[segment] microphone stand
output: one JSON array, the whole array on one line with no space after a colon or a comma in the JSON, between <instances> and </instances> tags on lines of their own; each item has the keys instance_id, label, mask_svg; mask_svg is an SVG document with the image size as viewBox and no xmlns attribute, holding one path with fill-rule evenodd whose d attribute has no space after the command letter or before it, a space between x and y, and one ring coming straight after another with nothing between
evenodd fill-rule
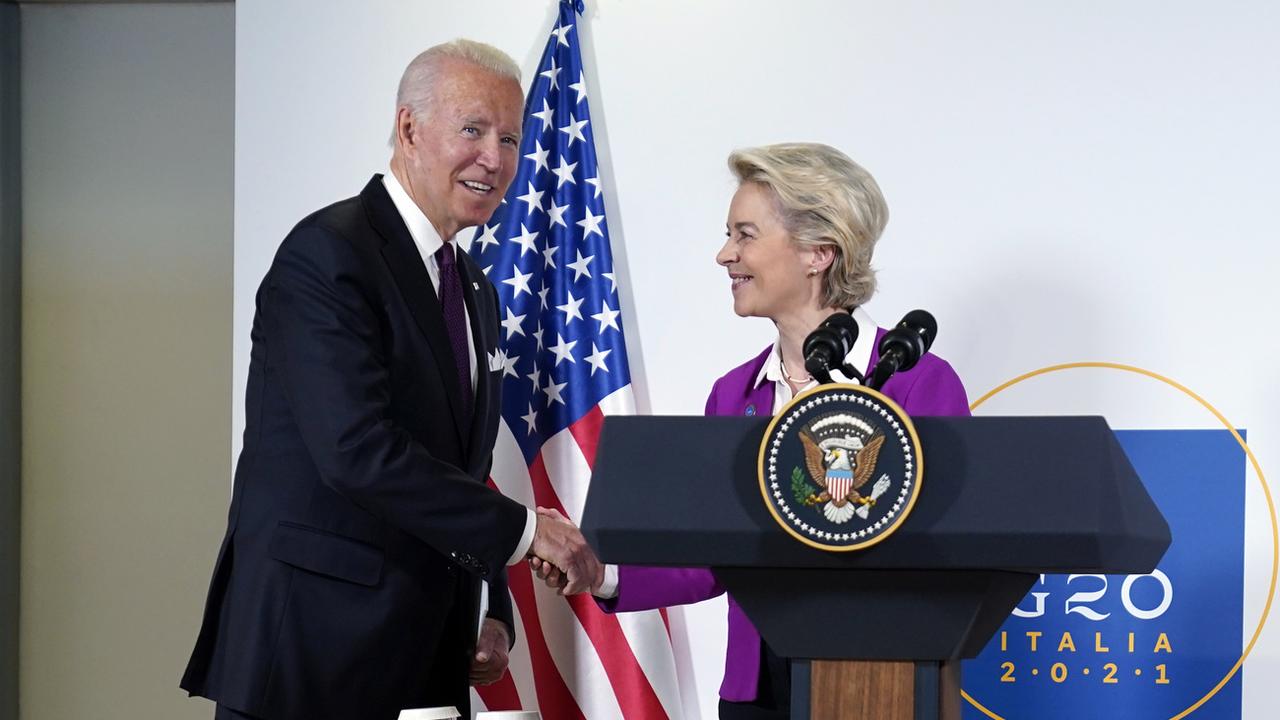
<instances>
[{"instance_id":1,"label":"microphone stand","mask_svg":"<svg viewBox=\"0 0 1280 720\"><path fill-rule=\"evenodd\" d=\"M812 376L819 381L819 385L834 384L835 382L831 377L830 372L830 368L824 364L811 369L807 368ZM866 381L863 375L851 363L845 363L839 368L846 377L855 379L861 384L865 385Z\"/></svg>"}]
</instances>

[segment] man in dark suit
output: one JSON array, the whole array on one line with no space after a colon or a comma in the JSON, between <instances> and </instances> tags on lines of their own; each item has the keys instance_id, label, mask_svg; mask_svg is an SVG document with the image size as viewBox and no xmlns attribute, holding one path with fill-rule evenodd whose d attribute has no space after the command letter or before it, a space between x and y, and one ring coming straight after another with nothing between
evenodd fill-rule
<instances>
[{"instance_id":1,"label":"man in dark suit","mask_svg":"<svg viewBox=\"0 0 1280 720\"><path fill-rule=\"evenodd\" d=\"M390 174L374 177L360 194L304 218L284 240L257 294L246 402L244 445L236 471L227 532L220 550L198 639L180 686L217 702L217 718L392 720L402 708L454 705L467 715L469 686L501 677L514 630L504 567L534 554L564 569L578 590L598 584L602 570L576 529L556 516L534 512L486 487L500 414L497 294L476 264L452 242L458 231L485 221L497 207L517 169L523 99L517 66L500 50L462 39L429 49L408 65L399 88ZM483 580L488 582L487 614L479 618Z\"/></svg>"}]
</instances>

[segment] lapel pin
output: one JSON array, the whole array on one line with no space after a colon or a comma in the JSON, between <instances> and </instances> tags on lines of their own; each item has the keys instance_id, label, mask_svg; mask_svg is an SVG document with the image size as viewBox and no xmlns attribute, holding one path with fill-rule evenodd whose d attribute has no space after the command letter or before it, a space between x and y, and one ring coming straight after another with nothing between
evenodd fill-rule
<instances>
[{"instance_id":1,"label":"lapel pin","mask_svg":"<svg viewBox=\"0 0 1280 720\"><path fill-rule=\"evenodd\" d=\"M745 410L745 415L752 416L756 415L756 408L754 404L749 404Z\"/></svg>"}]
</instances>

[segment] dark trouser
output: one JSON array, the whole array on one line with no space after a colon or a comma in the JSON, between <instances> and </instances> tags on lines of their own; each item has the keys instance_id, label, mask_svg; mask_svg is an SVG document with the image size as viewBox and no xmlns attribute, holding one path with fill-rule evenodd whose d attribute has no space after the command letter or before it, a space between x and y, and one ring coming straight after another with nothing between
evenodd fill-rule
<instances>
[{"instance_id":1,"label":"dark trouser","mask_svg":"<svg viewBox=\"0 0 1280 720\"><path fill-rule=\"evenodd\" d=\"M790 684L790 661L777 656L762 639L761 644L760 671L756 699L752 701L736 702L721 699L719 705L719 720L789 720L791 699Z\"/></svg>"}]
</instances>

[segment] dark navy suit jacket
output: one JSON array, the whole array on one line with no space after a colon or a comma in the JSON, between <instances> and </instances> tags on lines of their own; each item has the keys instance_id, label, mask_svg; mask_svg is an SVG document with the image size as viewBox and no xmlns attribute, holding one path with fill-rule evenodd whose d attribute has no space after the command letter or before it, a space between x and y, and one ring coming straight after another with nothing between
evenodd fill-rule
<instances>
[{"instance_id":1,"label":"dark navy suit jacket","mask_svg":"<svg viewBox=\"0 0 1280 720\"><path fill-rule=\"evenodd\" d=\"M441 308L420 254L378 175L358 195L323 209L301 221L283 241L257 294L246 398L244 444L236 470L227 529L212 580L202 626L181 686L193 694L265 719L394 719L401 708L467 703L467 673L474 644L480 580L491 582L491 615L513 627L504 566L523 534L528 511L486 486L500 413L501 370L491 371L499 330L496 292L469 256L459 252L459 265L478 363L473 414L467 418Z\"/></svg>"}]
</instances>

